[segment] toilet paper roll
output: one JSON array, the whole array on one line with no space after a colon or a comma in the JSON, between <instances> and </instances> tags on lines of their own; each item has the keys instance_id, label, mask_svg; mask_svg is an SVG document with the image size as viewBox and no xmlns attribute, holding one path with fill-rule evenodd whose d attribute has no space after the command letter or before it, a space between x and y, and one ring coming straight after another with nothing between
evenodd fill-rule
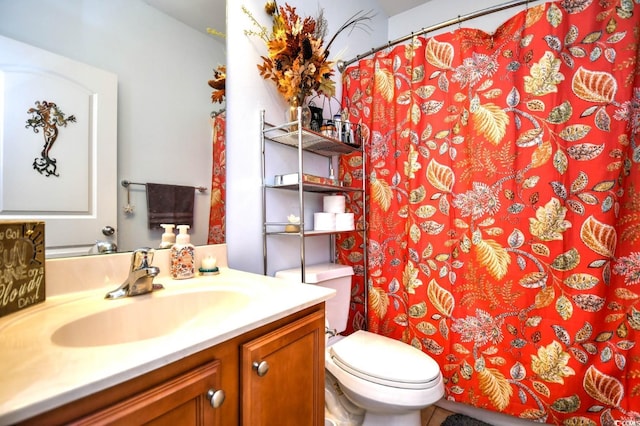
<instances>
[{"instance_id":1,"label":"toilet paper roll","mask_svg":"<svg viewBox=\"0 0 640 426\"><path fill-rule=\"evenodd\" d=\"M336 213L335 228L338 231L346 231L355 229L354 222L354 213Z\"/></svg>"},{"instance_id":2,"label":"toilet paper roll","mask_svg":"<svg viewBox=\"0 0 640 426\"><path fill-rule=\"evenodd\" d=\"M345 213L345 195L336 195L332 196L323 196L323 211L329 213Z\"/></svg>"},{"instance_id":3,"label":"toilet paper roll","mask_svg":"<svg viewBox=\"0 0 640 426\"><path fill-rule=\"evenodd\" d=\"M335 213L319 212L314 214L314 230L321 231L332 231L336 229L336 217Z\"/></svg>"}]
</instances>

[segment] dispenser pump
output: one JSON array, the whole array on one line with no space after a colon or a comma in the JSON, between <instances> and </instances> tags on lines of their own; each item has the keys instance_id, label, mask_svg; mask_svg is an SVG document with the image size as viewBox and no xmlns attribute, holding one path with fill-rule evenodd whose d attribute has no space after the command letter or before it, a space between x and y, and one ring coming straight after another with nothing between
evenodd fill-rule
<instances>
[{"instance_id":1,"label":"dispenser pump","mask_svg":"<svg viewBox=\"0 0 640 426\"><path fill-rule=\"evenodd\" d=\"M176 244L183 245L189 244L190 242L190 236L188 233L188 231L190 227L189 225L178 225L177 227L179 231L179 233L176 238Z\"/></svg>"},{"instance_id":2,"label":"dispenser pump","mask_svg":"<svg viewBox=\"0 0 640 426\"><path fill-rule=\"evenodd\" d=\"M159 248L170 248L176 241L176 237L174 233L175 224L161 224L160 226L165 230L161 237L161 242Z\"/></svg>"}]
</instances>

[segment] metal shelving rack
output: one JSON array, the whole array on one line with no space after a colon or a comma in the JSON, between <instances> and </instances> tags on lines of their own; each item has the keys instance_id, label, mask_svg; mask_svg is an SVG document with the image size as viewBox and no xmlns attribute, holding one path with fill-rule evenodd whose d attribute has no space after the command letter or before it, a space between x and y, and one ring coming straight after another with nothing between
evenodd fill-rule
<instances>
[{"instance_id":1,"label":"metal shelving rack","mask_svg":"<svg viewBox=\"0 0 640 426\"><path fill-rule=\"evenodd\" d=\"M331 259L335 262L335 236L340 233L359 232L363 233L363 256L365 275L364 285L366 289L367 238L366 229L360 229L357 222L355 230L345 231L318 231L305 229L304 215L305 217L305 193L331 193L362 192L364 199L365 189L365 179L361 188L357 188L323 183L308 182L303 178L304 164L304 153L309 152L326 157L331 166L333 157L358 152L364 155L362 145L349 144L301 127L301 109L298 107L298 116L296 121L284 123L280 125L274 125L265 121L265 111L261 110L261 146L262 198L263 250L263 272L266 276L268 269L268 252L267 241L269 236L278 235L298 238L300 246L301 281L305 282L305 238L326 235L331 236L330 249ZM284 145L297 150L298 158L298 183L272 184L267 182L266 169L267 141ZM285 232L284 228L289 222L267 222L267 194L268 190L282 190L297 191L300 217L299 232ZM366 161L362 161L362 175L366 177L365 168ZM366 218L366 202L363 206L363 213ZM292 131L292 127L298 129Z\"/></svg>"}]
</instances>

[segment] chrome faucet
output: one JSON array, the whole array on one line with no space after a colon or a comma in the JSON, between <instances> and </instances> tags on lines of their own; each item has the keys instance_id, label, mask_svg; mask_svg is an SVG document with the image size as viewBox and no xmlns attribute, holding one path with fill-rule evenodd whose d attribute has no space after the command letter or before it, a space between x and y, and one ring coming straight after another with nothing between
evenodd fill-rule
<instances>
[{"instance_id":1,"label":"chrome faucet","mask_svg":"<svg viewBox=\"0 0 640 426\"><path fill-rule=\"evenodd\" d=\"M105 299L114 299L129 296L134 296L151 292L154 288L153 281L154 277L158 275L160 271L158 267L151 265L153 258L154 251L149 248L138 248L132 253L130 271L127 279L116 289L106 294Z\"/></svg>"}]
</instances>

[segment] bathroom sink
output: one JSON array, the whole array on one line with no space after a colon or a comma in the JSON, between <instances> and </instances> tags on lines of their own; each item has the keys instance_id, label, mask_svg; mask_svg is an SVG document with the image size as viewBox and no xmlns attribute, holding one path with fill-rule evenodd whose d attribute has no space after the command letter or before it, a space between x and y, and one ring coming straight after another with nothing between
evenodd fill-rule
<instances>
[{"instance_id":1,"label":"bathroom sink","mask_svg":"<svg viewBox=\"0 0 640 426\"><path fill-rule=\"evenodd\" d=\"M171 293L164 290L145 295L115 300L105 300L104 310L81 317L58 327L51 336L51 340L56 345L70 347L90 347L122 344L160 337L183 328L200 325L205 321L209 324L223 320L249 303L250 295L233 289L208 289L195 291Z\"/></svg>"}]
</instances>

